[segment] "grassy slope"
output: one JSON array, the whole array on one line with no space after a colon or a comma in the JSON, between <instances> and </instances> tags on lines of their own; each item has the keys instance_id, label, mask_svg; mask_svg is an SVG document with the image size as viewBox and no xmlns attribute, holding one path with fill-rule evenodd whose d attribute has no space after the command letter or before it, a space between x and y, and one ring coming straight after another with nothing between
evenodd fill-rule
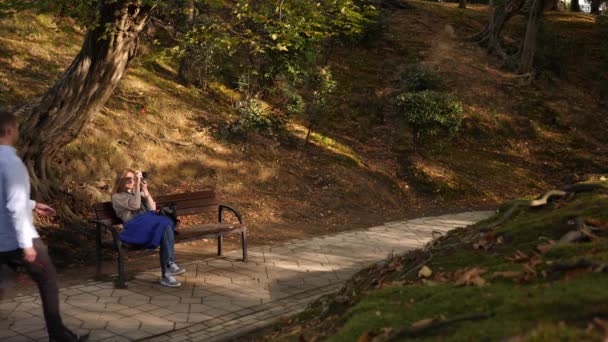
<instances>
[{"instance_id":1,"label":"grassy slope","mask_svg":"<svg viewBox=\"0 0 608 342\"><path fill-rule=\"evenodd\" d=\"M566 233L574 229L571 219L578 217L607 221L608 194L595 192L591 194L582 194L569 202L533 210L523 210L492 232L491 236L504 240L487 250L474 248L474 244L484 238L479 228L496 217L474 226L454 231L437 241L424 253L420 251L397 257L362 271L337 295L319 300L306 312L295 318L259 335L258 340L299 341L319 340L338 341L371 341L374 336L379 341L385 341L398 331L424 319L450 320L481 314L492 314L489 318L456 322L406 335L399 339L465 341L517 339L517 341L588 340L602 340L604 335L601 326L593 324L593 319L605 320L608 308L605 287L608 283L608 275L581 268L560 272L552 270L557 264L571 264L580 260L587 260L603 265L608 261L608 241L605 230L597 241L554 246L544 253L537 248L548 240L558 240ZM478 268L486 272L480 276L487 282L484 286L458 286L455 282L461 278L462 271ZM421 280L411 271L415 264L429 266L434 272L430 279ZM526 263L534 271L525 277L511 278L499 277L497 273L507 271L524 272ZM519 252L539 260L532 265L528 262L508 260Z\"/></svg>"},{"instance_id":2,"label":"grassy slope","mask_svg":"<svg viewBox=\"0 0 608 342\"><path fill-rule=\"evenodd\" d=\"M588 15L550 14L549 23L554 26L567 21L566 37L585 37L576 41L579 46L560 57L564 62L582 57L595 62L563 67L564 80L544 72L532 86L522 85L519 79L499 69L499 62L472 44L460 39L480 29L486 19L485 7L475 7L462 12L452 4L413 2L414 9L394 12L387 18L388 32L371 43L339 50L333 61L334 73L340 84L335 125L314 136L315 144L306 150L301 148L304 131L296 122L289 127L291 137L284 142L257 136L245 143L229 144L218 138L221 127L234 116L233 103L238 94L218 83L205 93L178 84L174 67L145 44L121 85L105 108L88 123L77 140L65 148L58 161L57 179L77 198L75 211L84 213L89 204L108 197L115 170L128 166L151 170L154 193L178 192L215 184L220 190L223 198L243 211L251 224L251 239L256 243L310 236L425 213L493 205L513 196L527 195L569 180L576 174L600 172L605 161L605 108L597 106L596 74L589 70L601 58L591 46L600 39ZM83 32L68 21L25 13L0 22L0 106L13 106L24 102L48 88L77 53ZM411 63L421 63L438 71L450 89L457 89L467 111L463 135L445 149L412 156L408 133L398 122L390 102L400 71ZM580 76L572 71L582 69ZM507 33L518 29L516 24Z\"/></svg>"}]
</instances>

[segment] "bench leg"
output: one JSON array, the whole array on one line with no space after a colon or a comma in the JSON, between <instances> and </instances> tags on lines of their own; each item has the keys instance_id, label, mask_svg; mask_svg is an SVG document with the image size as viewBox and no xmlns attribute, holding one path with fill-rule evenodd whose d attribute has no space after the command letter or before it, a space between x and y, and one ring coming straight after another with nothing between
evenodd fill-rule
<instances>
[{"instance_id":1,"label":"bench leg","mask_svg":"<svg viewBox=\"0 0 608 342\"><path fill-rule=\"evenodd\" d=\"M118 246L118 274L119 276L117 288L123 289L127 289L126 283L125 264L124 266L125 258L125 253L122 247L123 246Z\"/></svg>"},{"instance_id":2,"label":"bench leg","mask_svg":"<svg viewBox=\"0 0 608 342\"><path fill-rule=\"evenodd\" d=\"M247 237L246 230L244 230L241 237L243 257L243 262L246 262L247 260Z\"/></svg>"},{"instance_id":3,"label":"bench leg","mask_svg":"<svg viewBox=\"0 0 608 342\"><path fill-rule=\"evenodd\" d=\"M96 276L98 279L101 275L102 259L102 252L101 247L102 249L101 236L101 226L100 228L98 224L97 226L96 241Z\"/></svg>"},{"instance_id":4,"label":"bench leg","mask_svg":"<svg viewBox=\"0 0 608 342\"><path fill-rule=\"evenodd\" d=\"M218 256L221 256L222 254L222 248L223 236L219 235L221 236L218 236Z\"/></svg>"}]
</instances>

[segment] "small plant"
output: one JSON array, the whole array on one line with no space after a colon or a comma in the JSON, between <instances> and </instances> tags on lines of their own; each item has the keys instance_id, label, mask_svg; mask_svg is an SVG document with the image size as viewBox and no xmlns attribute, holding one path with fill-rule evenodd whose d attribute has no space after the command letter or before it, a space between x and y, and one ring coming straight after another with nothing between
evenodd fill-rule
<instances>
[{"instance_id":1,"label":"small plant","mask_svg":"<svg viewBox=\"0 0 608 342\"><path fill-rule=\"evenodd\" d=\"M307 83L307 91L305 96L307 105L306 108L306 114L308 122L308 130L305 141L308 145L311 133L311 132L321 126L328 121L332 114L333 103L331 101L331 95L335 90L337 83L333 78L330 68L328 67L322 68L320 67L310 74Z\"/></svg>"},{"instance_id":2,"label":"small plant","mask_svg":"<svg viewBox=\"0 0 608 342\"><path fill-rule=\"evenodd\" d=\"M305 108L306 104L303 98L299 93L297 88L291 83L287 77L279 76L275 82L274 87L269 88L270 97L285 113L289 117L293 117L302 116L305 112Z\"/></svg>"},{"instance_id":3,"label":"small plant","mask_svg":"<svg viewBox=\"0 0 608 342\"><path fill-rule=\"evenodd\" d=\"M236 107L238 118L229 124L225 132L229 138L246 138L249 134L253 132L270 135L276 135L283 129L285 122L280 116L272 115L264 109L260 101L255 98L249 98L237 102Z\"/></svg>"},{"instance_id":4,"label":"small plant","mask_svg":"<svg viewBox=\"0 0 608 342\"><path fill-rule=\"evenodd\" d=\"M456 135L460 127L463 117L463 108L461 103L453 96L447 93L432 91L422 91L415 93L403 93L397 97L397 103L401 116L411 128L413 132L414 145L416 145L422 140L428 138L445 138L450 139Z\"/></svg>"},{"instance_id":5,"label":"small plant","mask_svg":"<svg viewBox=\"0 0 608 342\"><path fill-rule=\"evenodd\" d=\"M441 78L437 73L430 69L415 65L411 66L401 75L400 82L401 89L406 92L418 92L428 90L440 90L443 86Z\"/></svg>"}]
</instances>

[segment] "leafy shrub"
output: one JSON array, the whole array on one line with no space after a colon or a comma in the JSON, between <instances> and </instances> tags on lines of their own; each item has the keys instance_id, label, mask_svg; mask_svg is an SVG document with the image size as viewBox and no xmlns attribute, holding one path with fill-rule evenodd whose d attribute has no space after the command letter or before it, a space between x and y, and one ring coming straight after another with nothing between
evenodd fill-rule
<instances>
[{"instance_id":1,"label":"leafy shrub","mask_svg":"<svg viewBox=\"0 0 608 342\"><path fill-rule=\"evenodd\" d=\"M291 117L304 115L306 104L303 98L298 91L298 89L285 77L278 77L273 87L269 89L270 100L278 107L282 108L287 116Z\"/></svg>"},{"instance_id":2,"label":"leafy shrub","mask_svg":"<svg viewBox=\"0 0 608 342\"><path fill-rule=\"evenodd\" d=\"M416 92L428 90L440 90L443 86L440 76L435 72L433 70L415 65L411 66L401 75L400 82L401 89L406 92Z\"/></svg>"},{"instance_id":3,"label":"leafy shrub","mask_svg":"<svg viewBox=\"0 0 608 342\"><path fill-rule=\"evenodd\" d=\"M419 142L421 139L434 137L439 138L451 138L456 135L460 127L463 117L463 108L461 103L453 96L447 93L432 91L423 91L415 93L404 93L397 96L397 105L400 111L401 116L412 129L415 143Z\"/></svg>"},{"instance_id":4,"label":"leafy shrub","mask_svg":"<svg viewBox=\"0 0 608 342\"><path fill-rule=\"evenodd\" d=\"M250 133L254 132L264 134L273 135L279 133L284 126L285 122L281 117L272 115L265 110L259 100L252 98L246 98L248 99L236 102L236 107L238 118L229 124L225 133L230 138L246 138Z\"/></svg>"}]
</instances>

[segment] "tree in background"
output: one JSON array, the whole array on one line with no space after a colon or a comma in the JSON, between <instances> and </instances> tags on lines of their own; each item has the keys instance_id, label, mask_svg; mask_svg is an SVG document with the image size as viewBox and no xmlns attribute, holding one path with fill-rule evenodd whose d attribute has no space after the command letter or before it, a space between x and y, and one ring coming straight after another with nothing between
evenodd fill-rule
<instances>
[{"instance_id":1,"label":"tree in background","mask_svg":"<svg viewBox=\"0 0 608 342\"><path fill-rule=\"evenodd\" d=\"M545 10L552 5L551 0L508 0L496 7L491 15L488 23L483 31L473 37L473 38L480 46L484 47L491 53L495 53L502 58L509 67L515 70L520 74L531 74L533 70L533 64L537 41L538 30ZM509 54L502 47L500 41L500 36L506 24L511 18L518 14L525 14L528 18L526 25L524 36L522 38L519 49L515 53ZM490 8L493 9L492 2Z\"/></svg>"},{"instance_id":2,"label":"tree in background","mask_svg":"<svg viewBox=\"0 0 608 342\"><path fill-rule=\"evenodd\" d=\"M570 5L570 10L574 12L581 12L581 8L579 2L579 0L571 0Z\"/></svg>"}]
</instances>

